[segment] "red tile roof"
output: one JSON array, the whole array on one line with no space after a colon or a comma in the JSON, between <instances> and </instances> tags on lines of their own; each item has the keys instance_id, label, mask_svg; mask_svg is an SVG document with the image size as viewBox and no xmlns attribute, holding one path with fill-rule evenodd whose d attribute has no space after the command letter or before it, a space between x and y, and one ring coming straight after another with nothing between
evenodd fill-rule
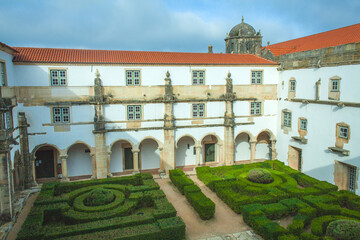
<instances>
[{"instance_id":1,"label":"red tile roof","mask_svg":"<svg viewBox=\"0 0 360 240\"><path fill-rule=\"evenodd\" d=\"M276 56L292 53L324 48L341 45L352 43L360 42L360 23L353 25L333 30L312 35L271 45L264 47L265 48L270 49L272 53Z\"/></svg>"},{"instance_id":2,"label":"red tile roof","mask_svg":"<svg viewBox=\"0 0 360 240\"><path fill-rule=\"evenodd\" d=\"M11 51L12 52L17 52L15 49L9 46L4 43L0 42L0 47L6 48L7 49Z\"/></svg>"},{"instance_id":3,"label":"red tile roof","mask_svg":"<svg viewBox=\"0 0 360 240\"><path fill-rule=\"evenodd\" d=\"M43 48L14 47L18 52L15 56L13 62L44 63L75 63L98 64L176 64L213 65L254 65L258 64L262 65L266 64L273 65L278 63L250 54L226 54L204 53L162 52L134 51L101 50L69 49Z\"/></svg>"}]
</instances>

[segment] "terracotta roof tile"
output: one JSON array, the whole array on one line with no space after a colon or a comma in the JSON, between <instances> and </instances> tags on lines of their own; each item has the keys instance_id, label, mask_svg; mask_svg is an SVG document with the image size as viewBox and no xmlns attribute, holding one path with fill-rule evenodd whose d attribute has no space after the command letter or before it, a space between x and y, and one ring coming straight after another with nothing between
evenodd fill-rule
<instances>
[{"instance_id":1,"label":"terracotta roof tile","mask_svg":"<svg viewBox=\"0 0 360 240\"><path fill-rule=\"evenodd\" d=\"M10 50L10 51L15 53L16 52L17 52L15 49L9 46L4 43L0 42L0 47L6 48Z\"/></svg>"},{"instance_id":2,"label":"terracotta roof tile","mask_svg":"<svg viewBox=\"0 0 360 240\"><path fill-rule=\"evenodd\" d=\"M276 56L292 53L324 48L341 45L358 42L360 42L360 23L353 25L333 30L312 35L271 45L264 47L270 49L272 53Z\"/></svg>"},{"instance_id":3,"label":"terracotta roof tile","mask_svg":"<svg viewBox=\"0 0 360 240\"><path fill-rule=\"evenodd\" d=\"M15 56L13 62L20 62L43 63L83 63L106 64L184 64L205 65L209 64L214 65L227 65L231 64L238 65L268 64L272 65L278 63L250 54L226 54L204 53L163 52L133 51L103 50L68 49L43 48L13 47L19 52Z\"/></svg>"}]
</instances>

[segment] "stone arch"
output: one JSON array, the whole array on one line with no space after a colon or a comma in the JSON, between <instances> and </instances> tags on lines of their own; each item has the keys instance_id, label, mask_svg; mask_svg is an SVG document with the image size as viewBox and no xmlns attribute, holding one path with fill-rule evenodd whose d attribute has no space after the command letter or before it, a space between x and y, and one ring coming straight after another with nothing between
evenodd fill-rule
<instances>
[{"instance_id":1,"label":"stone arch","mask_svg":"<svg viewBox=\"0 0 360 240\"><path fill-rule=\"evenodd\" d=\"M109 160L110 158L109 167L109 173L114 174L122 172L125 170L130 170L134 168L133 163L133 156L134 144L132 141L125 139L118 139L109 145L109 155L110 153Z\"/></svg>"},{"instance_id":2,"label":"stone arch","mask_svg":"<svg viewBox=\"0 0 360 240\"><path fill-rule=\"evenodd\" d=\"M210 136L208 135L212 135L216 137L218 144L222 144L222 140L221 139L216 133L212 132L211 133L205 134L201 139L200 143L202 143L204 141L205 137Z\"/></svg>"},{"instance_id":3,"label":"stone arch","mask_svg":"<svg viewBox=\"0 0 360 240\"><path fill-rule=\"evenodd\" d=\"M247 131L242 131L236 136L235 141L235 145L234 143L235 149L235 161L239 161L250 160L251 158L251 148L250 141L252 141L253 137L251 133Z\"/></svg>"},{"instance_id":4,"label":"stone arch","mask_svg":"<svg viewBox=\"0 0 360 240\"><path fill-rule=\"evenodd\" d=\"M73 177L88 178L96 174L96 165L93 150L91 146L82 141L77 141L72 144L66 149L67 156L67 169L68 177Z\"/></svg>"},{"instance_id":5,"label":"stone arch","mask_svg":"<svg viewBox=\"0 0 360 240\"><path fill-rule=\"evenodd\" d=\"M145 137L139 142L138 147L140 151L139 154L139 169L143 170L154 169L160 169L161 164L160 161L160 151L163 147L162 143L158 140L151 136L147 136L149 137Z\"/></svg>"},{"instance_id":6,"label":"stone arch","mask_svg":"<svg viewBox=\"0 0 360 240\"><path fill-rule=\"evenodd\" d=\"M269 135L270 139L268 140L272 141L277 139L276 138L272 131L269 129L265 129L261 131L260 131L256 138L257 139L260 134L264 132L265 132Z\"/></svg>"},{"instance_id":7,"label":"stone arch","mask_svg":"<svg viewBox=\"0 0 360 240\"><path fill-rule=\"evenodd\" d=\"M271 146L272 138L275 138L272 135L271 131L267 130L263 130L257 135L256 139L255 158L258 159L263 159L268 160L272 159L272 155Z\"/></svg>"},{"instance_id":8,"label":"stone arch","mask_svg":"<svg viewBox=\"0 0 360 240\"><path fill-rule=\"evenodd\" d=\"M220 147L222 144L220 137L217 134L213 133L208 133L201 139L202 151L202 163L204 164L214 162L221 162L222 148Z\"/></svg>"},{"instance_id":9,"label":"stone arch","mask_svg":"<svg viewBox=\"0 0 360 240\"><path fill-rule=\"evenodd\" d=\"M31 153L31 160L33 160L34 168L34 179L55 178L59 177L59 174L61 174L61 166L59 157L60 153L60 149L55 145L51 144L44 143L46 144L41 144L36 146Z\"/></svg>"},{"instance_id":10,"label":"stone arch","mask_svg":"<svg viewBox=\"0 0 360 240\"><path fill-rule=\"evenodd\" d=\"M254 135L249 131L240 131L236 136L234 140L234 144L236 139L240 134L244 134L244 133L248 135L250 139L249 138L249 142L255 140Z\"/></svg>"},{"instance_id":11,"label":"stone arch","mask_svg":"<svg viewBox=\"0 0 360 240\"><path fill-rule=\"evenodd\" d=\"M185 134L178 139L176 143L176 153L175 157L176 161L176 165L177 167L184 166L195 165L196 163L196 145L198 144L196 140L193 136L189 134Z\"/></svg>"}]
</instances>

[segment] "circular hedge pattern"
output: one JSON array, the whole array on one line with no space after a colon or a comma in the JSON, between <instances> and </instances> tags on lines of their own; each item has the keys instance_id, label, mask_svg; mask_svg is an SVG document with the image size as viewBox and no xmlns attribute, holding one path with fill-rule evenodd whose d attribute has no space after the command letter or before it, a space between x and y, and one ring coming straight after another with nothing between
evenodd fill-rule
<instances>
[{"instance_id":1,"label":"circular hedge pattern","mask_svg":"<svg viewBox=\"0 0 360 240\"><path fill-rule=\"evenodd\" d=\"M248 172L248 174L247 178L251 181L256 183L260 183L265 184L273 182L274 180L271 173L267 170L262 168L254 168Z\"/></svg>"},{"instance_id":2,"label":"circular hedge pattern","mask_svg":"<svg viewBox=\"0 0 360 240\"><path fill-rule=\"evenodd\" d=\"M84 205L87 206L101 206L106 205L114 201L115 196L113 192L110 190L102 188L96 188L88 193L86 198L84 200Z\"/></svg>"},{"instance_id":3,"label":"circular hedge pattern","mask_svg":"<svg viewBox=\"0 0 360 240\"><path fill-rule=\"evenodd\" d=\"M348 220L342 219L344 220L337 220L330 222L328 226L326 231L326 235L332 237L336 240L354 240L359 239L360 233L360 222L352 220Z\"/></svg>"}]
</instances>

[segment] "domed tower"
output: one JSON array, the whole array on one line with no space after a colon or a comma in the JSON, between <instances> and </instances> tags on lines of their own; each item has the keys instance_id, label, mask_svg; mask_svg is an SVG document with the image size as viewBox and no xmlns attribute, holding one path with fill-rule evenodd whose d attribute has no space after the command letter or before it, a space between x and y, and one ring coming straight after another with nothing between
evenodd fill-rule
<instances>
[{"instance_id":1,"label":"domed tower","mask_svg":"<svg viewBox=\"0 0 360 240\"><path fill-rule=\"evenodd\" d=\"M242 16L242 22L231 29L230 33L226 36L225 40L226 44L226 53L248 53L257 55L261 56L262 38L260 31L256 32L254 28L250 24L244 23L244 19Z\"/></svg>"}]
</instances>

